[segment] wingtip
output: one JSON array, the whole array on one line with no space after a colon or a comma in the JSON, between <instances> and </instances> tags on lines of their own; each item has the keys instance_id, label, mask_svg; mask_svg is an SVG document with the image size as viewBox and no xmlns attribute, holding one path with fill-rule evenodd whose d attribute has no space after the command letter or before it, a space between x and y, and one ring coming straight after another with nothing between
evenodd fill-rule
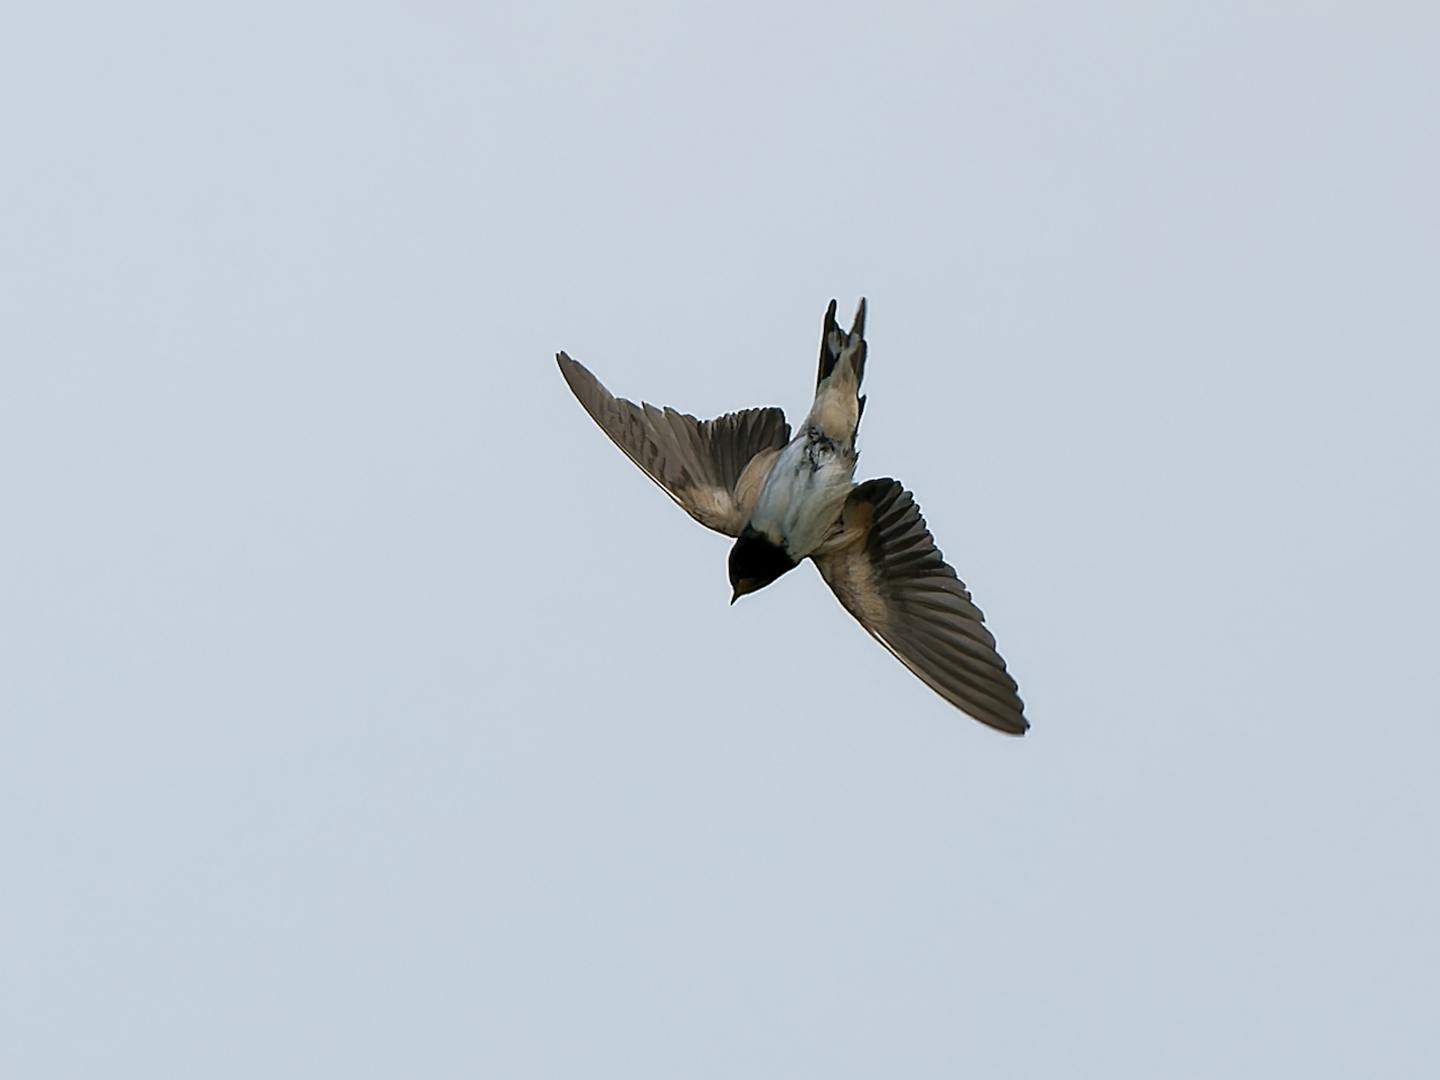
<instances>
[{"instance_id":1,"label":"wingtip","mask_svg":"<svg viewBox=\"0 0 1440 1080\"><path fill-rule=\"evenodd\" d=\"M997 730L1004 734L1014 737L1022 737L1029 731L1031 724L1023 714L1023 704L1017 701L1022 711L1001 717L995 717L987 722Z\"/></svg>"},{"instance_id":2,"label":"wingtip","mask_svg":"<svg viewBox=\"0 0 1440 1080\"><path fill-rule=\"evenodd\" d=\"M858 335L863 338L865 327L865 323L867 308L867 301L865 297L861 297L859 301L850 332L853 335Z\"/></svg>"},{"instance_id":3,"label":"wingtip","mask_svg":"<svg viewBox=\"0 0 1440 1080\"><path fill-rule=\"evenodd\" d=\"M588 370L568 355L568 353L562 350L556 354L557 365L569 382L573 372L584 372Z\"/></svg>"},{"instance_id":4,"label":"wingtip","mask_svg":"<svg viewBox=\"0 0 1440 1080\"><path fill-rule=\"evenodd\" d=\"M556 354L557 365L565 381L571 386L572 390L576 389L576 380L585 369L562 350Z\"/></svg>"},{"instance_id":5,"label":"wingtip","mask_svg":"<svg viewBox=\"0 0 1440 1080\"><path fill-rule=\"evenodd\" d=\"M600 422L592 407L595 394L608 395L608 392L590 371L563 351L556 353L557 364L563 379L580 402Z\"/></svg>"}]
</instances>

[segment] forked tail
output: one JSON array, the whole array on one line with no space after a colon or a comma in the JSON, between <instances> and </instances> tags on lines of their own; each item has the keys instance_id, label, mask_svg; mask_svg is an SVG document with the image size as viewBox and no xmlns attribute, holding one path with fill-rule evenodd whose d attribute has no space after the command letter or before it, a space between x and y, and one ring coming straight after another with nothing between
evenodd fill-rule
<instances>
[{"instance_id":1,"label":"forked tail","mask_svg":"<svg viewBox=\"0 0 1440 1080\"><path fill-rule=\"evenodd\" d=\"M815 383L815 402L805 422L816 426L831 439L841 439L854 453L855 435L865 411L865 400L859 389L865 377L865 300L861 298L860 307L855 308L855 320L847 335L835 321L835 300L830 301L825 316L825 329L819 340L819 376Z\"/></svg>"},{"instance_id":2,"label":"forked tail","mask_svg":"<svg viewBox=\"0 0 1440 1080\"><path fill-rule=\"evenodd\" d=\"M863 381L866 347L864 332L866 313L866 300L862 297L859 302L850 333L842 332L836 320L837 301L832 299L826 312L821 342L817 380L817 388L832 372L840 357L847 347L856 348L854 362L857 378L857 385Z\"/></svg>"}]
</instances>

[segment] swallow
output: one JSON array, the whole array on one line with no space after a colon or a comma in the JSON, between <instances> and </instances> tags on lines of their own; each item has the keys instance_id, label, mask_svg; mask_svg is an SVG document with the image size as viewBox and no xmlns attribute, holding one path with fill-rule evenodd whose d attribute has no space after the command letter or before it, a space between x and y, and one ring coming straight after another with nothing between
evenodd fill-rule
<instances>
[{"instance_id":1,"label":"swallow","mask_svg":"<svg viewBox=\"0 0 1440 1080\"><path fill-rule=\"evenodd\" d=\"M853 482L857 459L856 437L866 398L860 394L867 354L865 334L866 301L862 298L848 334L837 325L834 299L824 316L815 399L802 427L794 438L781 408L746 409L704 421L671 409L614 397L586 368L561 351L557 356L560 371L579 402L614 443L682 508L704 526L735 538L728 562L732 601L766 587L810 558L846 610L903 664L944 699L978 721L1008 734L1022 735L1029 726L1017 688L967 588L937 548L912 494L893 478Z\"/></svg>"}]
</instances>

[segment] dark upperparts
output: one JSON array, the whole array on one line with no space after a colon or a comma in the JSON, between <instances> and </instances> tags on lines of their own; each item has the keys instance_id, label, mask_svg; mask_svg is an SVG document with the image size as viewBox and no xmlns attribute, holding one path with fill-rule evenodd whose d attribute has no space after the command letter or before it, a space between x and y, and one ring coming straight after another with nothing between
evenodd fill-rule
<instances>
[{"instance_id":1,"label":"dark upperparts","mask_svg":"<svg viewBox=\"0 0 1440 1080\"><path fill-rule=\"evenodd\" d=\"M729 555L729 577L733 588L732 603L741 596L765 587L798 565L783 547L776 545L748 524L738 538Z\"/></svg>"}]
</instances>

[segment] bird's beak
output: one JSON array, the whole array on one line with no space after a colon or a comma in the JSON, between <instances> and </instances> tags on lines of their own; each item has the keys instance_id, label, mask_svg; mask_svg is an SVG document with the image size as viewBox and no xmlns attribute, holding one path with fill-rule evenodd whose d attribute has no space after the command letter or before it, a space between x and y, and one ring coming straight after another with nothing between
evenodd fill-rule
<instances>
[{"instance_id":1,"label":"bird's beak","mask_svg":"<svg viewBox=\"0 0 1440 1080\"><path fill-rule=\"evenodd\" d=\"M743 578L734 584L734 591L730 603L732 605L742 596L755 591L758 586L755 578Z\"/></svg>"}]
</instances>

